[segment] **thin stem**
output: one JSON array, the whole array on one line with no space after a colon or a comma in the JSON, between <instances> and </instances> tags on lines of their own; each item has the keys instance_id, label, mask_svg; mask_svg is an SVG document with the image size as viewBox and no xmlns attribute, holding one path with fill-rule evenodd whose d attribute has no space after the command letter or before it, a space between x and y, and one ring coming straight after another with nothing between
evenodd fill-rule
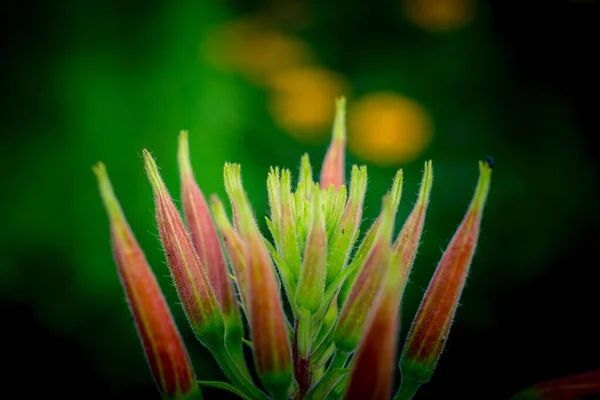
<instances>
[{"instance_id":1,"label":"thin stem","mask_svg":"<svg viewBox=\"0 0 600 400\"><path fill-rule=\"evenodd\" d=\"M252 398L262 400L268 400L268 397L253 384L239 369L224 345L218 345L220 346L211 347L211 351L216 360L227 377L233 384L237 388Z\"/></svg>"},{"instance_id":2,"label":"thin stem","mask_svg":"<svg viewBox=\"0 0 600 400\"><path fill-rule=\"evenodd\" d=\"M243 352L241 339L239 340L226 340L228 345L226 345L228 352L231 357L233 361L240 371L248 380L252 379L245 360Z\"/></svg>"},{"instance_id":3,"label":"thin stem","mask_svg":"<svg viewBox=\"0 0 600 400\"><path fill-rule=\"evenodd\" d=\"M411 379L407 379L403 377L400 387L394 399L395 400L411 400L415 395L421 385L421 383Z\"/></svg>"},{"instance_id":4,"label":"thin stem","mask_svg":"<svg viewBox=\"0 0 600 400\"><path fill-rule=\"evenodd\" d=\"M301 308L300 310L300 314L298 318L297 332L298 348L301 356L306 359L310 355L311 351L312 337L312 315L308 310Z\"/></svg>"},{"instance_id":5,"label":"thin stem","mask_svg":"<svg viewBox=\"0 0 600 400\"><path fill-rule=\"evenodd\" d=\"M333 358L325 374L312 390L310 390L308 398L311 399L321 399L325 397L337 383L341 377L345 375L348 372L343 368L348 358L349 354L338 349L334 354Z\"/></svg>"}]
</instances>

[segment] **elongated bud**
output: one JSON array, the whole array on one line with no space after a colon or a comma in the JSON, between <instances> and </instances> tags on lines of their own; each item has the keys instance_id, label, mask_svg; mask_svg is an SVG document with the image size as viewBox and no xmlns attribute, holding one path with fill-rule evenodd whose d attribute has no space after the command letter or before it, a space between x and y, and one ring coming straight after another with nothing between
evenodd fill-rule
<instances>
[{"instance_id":1,"label":"elongated bud","mask_svg":"<svg viewBox=\"0 0 600 400\"><path fill-rule=\"evenodd\" d=\"M401 278L406 282L411 269L414 263L423 230L425 218L432 186L433 176L432 164L431 161L426 161L419 193L418 199L397 238L393 248L394 254L397 256L398 264L395 268L399 268L401 272ZM400 288L401 293L404 288L404 283Z\"/></svg>"},{"instance_id":2,"label":"elongated bud","mask_svg":"<svg viewBox=\"0 0 600 400\"><path fill-rule=\"evenodd\" d=\"M345 183L345 157L346 135L345 117L346 107L346 99L342 97L336 100L336 114L334 123L332 139L324 160L321 172L320 182L321 188L326 189L329 185L333 185L336 190Z\"/></svg>"},{"instance_id":3,"label":"elongated bud","mask_svg":"<svg viewBox=\"0 0 600 400\"><path fill-rule=\"evenodd\" d=\"M346 266L353 245L356 240L362 216L362 209L366 191L367 183L367 171L365 166L360 167L353 166L351 177L350 190L350 195L332 239L329 251L327 273L327 286L331 283Z\"/></svg>"},{"instance_id":4,"label":"elongated bud","mask_svg":"<svg viewBox=\"0 0 600 400\"><path fill-rule=\"evenodd\" d=\"M197 384L189 357L169 309L154 275L126 220L110 183L104 164L98 163L93 169L98 180L100 192L110 221L111 239L118 271L151 371L163 397L174 399L198 399L203 397Z\"/></svg>"},{"instance_id":5,"label":"elongated bud","mask_svg":"<svg viewBox=\"0 0 600 400\"><path fill-rule=\"evenodd\" d=\"M211 206L215 216L215 220L223 237L224 245L227 251L229 258L242 299L242 303L248 312L250 287L249 282L248 268L246 260L246 253L245 244L229 221L226 214L225 209L221 201L216 195L211 195Z\"/></svg>"},{"instance_id":6,"label":"elongated bud","mask_svg":"<svg viewBox=\"0 0 600 400\"><path fill-rule=\"evenodd\" d=\"M191 239L186 230L180 215L173 202L164 183L161 178L154 160L148 151L143 150L146 171L154 191L157 221L159 233L172 277L185 313L199 340L209 348L213 345L222 343L225 333L223 317L217 301L205 271L194 249Z\"/></svg>"},{"instance_id":7,"label":"elongated bud","mask_svg":"<svg viewBox=\"0 0 600 400\"><path fill-rule=\"evenodd\" d=\"M398 305L401 295L400 288L403 284L400 271L396 268L396 261L393 256L380 300L375 309L373 321L369 326L365 336L358 348L353 360L353 364L348 387L345 397L348 400L390 400L396 359L396 354L398 334Z\"/></svg>"},{"instance_id":8,"label":"elongated bud","mask_svg":"<svg viewBox=\"0 0 600 400\"><path fill-rule=\"evenodd\" d=\"M240 169L240 165L226 164L224 172L226 186L234 207L239 213L239 228L246 246L246 257L249 274L249 308L252 343L257 370L262 383L275 398L286 397L292 378L291 348L277 282L273 265L268 251L254 219L253 212L242 185Z\"/></svg>"},{"instance_id":9,"label":"elongated bud","mask_svg":"<svg viewBox=\"0 0 600 400\"><path fill-rule=\"evenodd\" d=\"M344 304L355 280L360 272L360 268L357 266L363 266L365 258L369 253L373 245L378 234L381 223L385 210L382 210L380 214L370 227L358 248L349 267L353 271L350 276L346 279L338 295L338 300L340 304ZM395 219L401 198L403 179L403 174L402 170L398 170L396 174L391 188L389 193L392 201L392 209L393 213L392 218Z\"/></svg>"},{"instance_id":10,"label":"elongated bud","mask_svg":"<svg viewBox=\"0 0 600 400\"><path fill-rule=\"evenodd\" d=\"M519 393L511 398L511 400L563 400L588 399L597 398L592 395L600 396L600 369L589 372L579 374L539 383Z\"/></svg>"},{"instance_id":11,"label":"elongated bud","mask_svg":"<svg viewBox=\"0 0 600 400\"><path fill-rule=\"evenodd\" d=\"M379 233L375 243L363 266L361 271L353 285L349 296L341 311L334 339L337 348L348 353L354 351L358 345L372 317L373 304L377 301L381 292L382 284L390 264L391 247L390 240L393 229L392 204L390 197L386 195L383 201L384 212Z\"/></svg>"},{"instance_id":12,"label":"elongated bud","mask_svg":"<svg viewBox=\"0 0 600 400\"><path fill-rule=\"evenodd\" d=\"M277 167L271 167L268 174L267 183L268 196L270 208L270 222L269 226L271 230L271 233L278 251L282 251L281 218L282 213L281 196L281 184L280 169ZM232 196L228 193L230 197Z\"/></svg>"},{"instance_id":13,"label":"elongated bud","mask_svg":"<svg viewBox=\"0 0 600 400\"><path fill-rule=\"evenodd\" d=\"M313 314L317 312L321 306L324 294L325 286L327 255L327 241L322 208L320 200L321 193L318 185L315 184L313 193L312 222L308 237L296 293L296 301L298 306L307 309Z\"/></svg>"},{"instance_id":14,"label":"elongated bud","mask_svg":"<svg viewBox=\"0 0 600 400\"><path fill-rule=\"evenodd\" d=\"M241 324L233 286L229 273L219 238L206 200L194 177L190 161L188 135L187 131L182 131L179 138L179 145L178 156L180 173L183 209L188 228L196 251L204 268L226 321L237 325L236 329L240 329Z\"/></svg>"},{"instance_id":15,"label":"elongated bud","mask_svg":"<svg viewBox=\"0 0 600 400\"><path fill-rule=\"evenodd\" d=\"M281 176L281 240L281 253L286 264L295 280L298 279L301 261L299 242L296 229L295 203L291 191L291 174L289 170L283 169Z\"/></svg>"},{"instance_id":16,"label":"elongated bud","mask_svg":"<svg viewBox=\"0 0 600 400\"><path fill-rule=\"evenodd\" d=\"M490 163L479 161L480 175L474 197L464 218L441 259L425 294L423 300L409 332L400 363L403 379L401 391L407 393L404 398L410 398L408 394L430 379L436 366L448 336L451 324L453 320L461 293L464 287L470 264L474 253L479 232L483 209L489 190L492 170Z\"/></svg>"}]
</instances>

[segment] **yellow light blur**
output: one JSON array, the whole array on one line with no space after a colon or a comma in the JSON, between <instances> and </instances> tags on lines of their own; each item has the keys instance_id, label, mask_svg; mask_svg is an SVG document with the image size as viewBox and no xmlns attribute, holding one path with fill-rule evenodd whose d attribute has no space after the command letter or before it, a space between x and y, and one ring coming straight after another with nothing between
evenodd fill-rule
<instances>
[{"instance_id":1,"label":"yellow light blur","mask_svg":"<svg viewBox=\"0 0 600 400\"><path fill-rule=\"evenodd\" d=\"M242 19L224 24L211 32L202 45L203 55L220 68L238 70L257 85L265 85L268 78L272 75L287 69L312 63L316 57L308 44L300 39L277 30L269 26L268 22L256 17Z\"/></svg>"},{"instance_id":2,"label":"yellow light blur","mask_svg":"<svg viewBox=\"0 0 600 400\"><path fill-rule=\"evenodd\" d=\"M362 159L380 165L394 165L406 163L412 161L421 155L431 142L433 135L433 123L426 109L413 100L393 92L377 92L368 95L352 104L348 112L348 148L353 154Z\"/></svg>"},{"instance_id":3,"label":"yellow light blur","mask_svg":"<svg viewBox=\"0 0 600 400\"><path fill-rule=\"evenodd\" d=\"M269 109L275 122L287 133L301 141L315 142L330 137L332 125L335 113L335 104L333 99L348 93L348 85L343 77L322 67L314 66L307 66L285 70L273 75L268 83L272 93L269 102Z\"/></svg>"},{"instance_id":4,"label":"yellow light blur","mask_svg":"<svg viewBox=\"0 0 600 400\"><path fill-rule=\"evenodd\" d=\"M476 4L475 0L402 0L403 11L406 17L414 24L425 30L435 32L440 32L453 30L461 28L468 24L474 17L476 13Z\"/></svg>"}]
</instances>

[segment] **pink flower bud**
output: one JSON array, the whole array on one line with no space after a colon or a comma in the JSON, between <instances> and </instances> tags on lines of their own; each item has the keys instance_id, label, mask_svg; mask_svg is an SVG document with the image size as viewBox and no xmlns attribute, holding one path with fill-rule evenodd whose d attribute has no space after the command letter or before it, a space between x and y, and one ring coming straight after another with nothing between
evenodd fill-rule
<instances>
[{"instance_id":1,"label":"pink flower bud","mask_svg":"<svg viewBox=\"0 0 600 400\"><path fill-rule=\"evenodd\" d=\"M187 317L199 340L206 346L219 345L223 342L225 334L223 317L208 278L205 273L205 268L201 263L194 249L192 241L187 232L180 215L171 198L165 185L160 176L155 162L149 152L144 150L145 165L147 174L152 185L155 197L155 204L158 229L169 267L174 282L181 302Z\"/></svg>"},{"instance_id":2,"label":"pink flower bud","mask_svg":"<svg viewBox=\"0 0 600 400\"><path fill-rule=\"evenodd\" d=\"M273 264L268 250L254 218L252 209L242 185L240 166L233 164L226 164L224 172L225 182L230 199L239 217L239 229L245 244L249 291L248 299L249 303L248 309L255 362L260 379L269 392L276 398L287 396L292 377L292 371L291 350L287 324L283 311L278 284Z\"/></svg>"},{"instance_id":3,"label":"pink flower bud","mask_svg":"<svg viewBox=\"0 0 600 400\"><path fill-rule=\"evenodd\" d=\"M189 155L188 131L182 131L179 138L179 149L178 153L181 181L182 201L185 218L195 249L204 268L222 312L226 320L231 319L233 324L241 325L238 311L233 284L230 278L228 269L221 245L206 199L194 178Z\"/></svg>"},{"instance_id":4,"label":"pink flower bud","mask_svg":"<svg viewBox=\"0 0 600 400\"><path fill-rule=\"evenodd\" d=\"M337 191L341 185L345 185L345 154L346 136L345 117L346 99L342 97L336 100L336 115L334 123L333 132L331 143L324 160L321 172L320 181L321 188L326 189L329 185L333 185Z\"/></svg>"},{"instance_id":5,"label":"pink flower bud","mask_svg":"<svg viewBox=\"0 0 600 400\"><path fill-rule=\"evenodd\" d=\"M597 397L590 397L593 395L600 395L600 369L585 373L573 375L553 380L539 383L513 396L511 400L572 400L588 398L591 399Z\"/></svg>"},{"instance_id":6,"label":"pink flower bud","mask_svg":"<svg viewBox=\"0 0 600 400\"><path fill-rule=\"evenodd\" d=\"M390 400L394 371L396 364L396 355L398 331L398 311L399 293L398 282L387 281L372 322L369 326L365 336L354 357L352 370L345 399L350 400Z\"/></svg>"},{"instance_id":7,"label":"pink flower bud","mask_svg":"<svg viewBox=\"0 0 600 400\"><path fill-rule=\"evenodd\" d=\"M97 177L102 198L109 217L112 244L119 275L152 373L161 393L165 398L180 399L202 398L201 393L198 387L189 357L172 316L153 273L127 222L112 188L104 164L99 163L92 169Z\"/></svg>"},{"instance_id":8,"label":"pink flower bud","mask_svg":"<svg viewBox=\"0 0 600 400\"><path fill-rule=\"evenodd\" d=\"M341 311L334 338L336 346L339 350L348 353L355 350L364 334L373 315L373 305L379 298L385 277L389 269L391 252L390 240L393 229L393 210L390 195L385 195L383 203L383 213L379 232L375 242L359 274Z\"/></svg>"},{"instance_id":9,"label":"pink flower bud","mask_svg":"<svg viewBox=\"0 0 600 400\"><path fill-rule=\"evenodd\" d=\"M489 162L480 162L480 176L473 200L463 220L442 257L426 292L407 338L401 361L404 391L411 387L417 388L421 384L426 382L431 378L445 344L467 276L478 238L483 209L489 190L492 170Z\"/></svg>"}]
</instances>

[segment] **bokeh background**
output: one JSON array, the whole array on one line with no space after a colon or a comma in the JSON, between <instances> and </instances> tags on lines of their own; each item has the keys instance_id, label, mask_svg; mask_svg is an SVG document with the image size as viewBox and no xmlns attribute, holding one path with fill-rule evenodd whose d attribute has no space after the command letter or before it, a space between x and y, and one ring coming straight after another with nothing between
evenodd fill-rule
<instances>
[{"instance_id":1,"label":"bokeh background","mask_svg":"<svg viewBox=\"0 0 600 400\"><path fill-rule=\"evenodd\" d=\"M1 190L0 290L2 391L85 399L84 389L101 398L158 398L130 317L111 256L107 221L90 167L99 159L105 162L125 212L167 295L202 380L222 377L216 365L194 339L177 302L157 237L151 190L143 171L142 148L152 151L173 194L179 191L176 156L178 130L189 129L195 173L205 192L223 195L222 166L225 161L242 162L245 184L259 216L266 212L265 178L270 164L297 170L300 156L306 151L317 165L324 155L333 119L334 97L348 96L348 167L354 163L367 164L370 178L364 220L367 225L378 213L381 198L398 167L405 170L405 186L397 226L406 217L416 197L423 161L433 159L435 178L423 241L404 299L401 334L403 338L438 259L464 213L477 178L477 160L491 154L497 161L478 250L450 339L433 379L416 398L504 399L535 382L600 367L597 270L598 221L597 157L593 139L597 135L598 3L594 1L555 1L535 6L517 2L464 0L230 1L206 0L175 1L15 2L1 12L2 72L0 169L3 176Z\"/></svg>"}]
</instances>

